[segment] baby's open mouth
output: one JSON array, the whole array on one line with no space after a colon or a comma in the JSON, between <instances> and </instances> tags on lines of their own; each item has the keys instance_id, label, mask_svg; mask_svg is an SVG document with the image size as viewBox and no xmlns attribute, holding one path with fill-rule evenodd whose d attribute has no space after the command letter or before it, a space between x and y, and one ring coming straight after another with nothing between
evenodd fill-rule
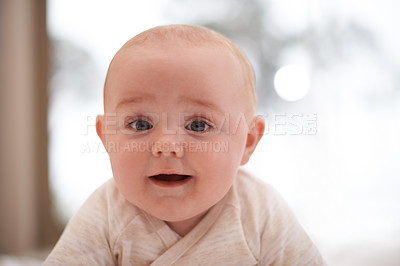
<instances>
[{"instance_id":1,"label":"baby's open mouth","mask_svg":"<svg viewBox=\"0 0 400 266\"><path fill-rule=\"evenodd\" d=\"M191 177L190 175L186 175L172 174L157 174L159 175L150 176L150 178L155 180L167 182L171 182L182 181L187 179Z\"/></svg>"}]
</instances>

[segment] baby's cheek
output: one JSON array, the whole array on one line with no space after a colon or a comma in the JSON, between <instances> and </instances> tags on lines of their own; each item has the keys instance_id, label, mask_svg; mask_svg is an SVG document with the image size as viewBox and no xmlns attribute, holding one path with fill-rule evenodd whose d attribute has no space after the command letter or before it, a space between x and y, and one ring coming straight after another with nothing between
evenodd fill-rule
<instances>
[{"instance_id":1,"label":"baby's cheek","mask_svg":"<svg viewBox=\"0 0 400 266\"><path fill-rule=\"evenodd\" d=\"M134 163L138 160L135 160L136 156L135 154L136 153L119 151L112 154L110 154L110 159L114 175L118 175L121 178L136 172L134 170L136 167L136 163Z\"/></svg>"},{"instance_id":2,"label":"baby's cheek","mask_svg":"<svg viewBox=\"0 0 400 266\"><path fill-rule=\"evenodd\" d=\"M224 175L228 175L232 173L235 173L238 165L238 157L234 150L230 150L229 144L218 150L215 149L214 151L208 153L203 156L207 162L207 167L208 171L213 171L213 174L220 175L218 176Z\"/></svg>"},{"instance_id":3,"label":"baby's cheek","mask_svg":"<svg viewBox=\"0 0 400 266\"><path fill-rule=\"evenodd\" d=\"M208 177L203 180L206 187L207 195L212 198L219 200L227 193L232 184L238 168L237 163L229 155L229 153L216 152L208 155L208 163L205 169L204 176Z\"/></svg>"}]
</instances>

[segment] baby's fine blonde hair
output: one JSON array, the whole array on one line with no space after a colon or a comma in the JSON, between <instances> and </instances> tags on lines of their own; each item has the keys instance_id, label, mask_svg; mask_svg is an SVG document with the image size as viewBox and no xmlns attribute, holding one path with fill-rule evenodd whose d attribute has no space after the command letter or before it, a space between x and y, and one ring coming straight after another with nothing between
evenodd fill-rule
<instances>
[{"instance_id":1,"label":"baby's fine blonde hair","mask_svg":"<svg viewBox=\"0 0 400 266\"><path fill-rule=\"evenodd\" d=\"M257 103L256 101L255 84L255 75L252 67L244 53L230 40L221 34L208 28L194 25L187 25L181 24L179 25L170 25L154 27L139 34L132 38L121 47L120 51L138 46L139 47L148 47L155 46L161 43L173 43L190 46L201 46L214 47L217 49L229 50L239 62L243 70L244 82L249 95L249 102L253 113L255 112ZM110 63L104 87L104 102L106 98L108 74L115 58Z\"/></svg>"}]
</instances>

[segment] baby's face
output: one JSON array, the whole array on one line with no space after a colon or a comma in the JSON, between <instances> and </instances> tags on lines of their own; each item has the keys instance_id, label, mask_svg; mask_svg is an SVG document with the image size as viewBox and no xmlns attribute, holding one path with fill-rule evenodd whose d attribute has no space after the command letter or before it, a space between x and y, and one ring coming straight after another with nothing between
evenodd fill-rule
<instances>
[{"instance_id":1,"label":"baby's face","mask_svg":"<svg viewBox=\"0 0 400 266\"><path fill-rule=\"evenodd\" d=\"M240 65L229 52L205 47L170 47L124 49L117 54L109 73L107 84L106 114L101 118L101 136L110 157L114 177L120 191L128 201L154 216L167 221L182 221L202 214L224 197L231 186L239 166L247 161L249 156L245 153L248 133L247 121L251 116L248 111L248 98Z\"/></svg>"}]
</instances>

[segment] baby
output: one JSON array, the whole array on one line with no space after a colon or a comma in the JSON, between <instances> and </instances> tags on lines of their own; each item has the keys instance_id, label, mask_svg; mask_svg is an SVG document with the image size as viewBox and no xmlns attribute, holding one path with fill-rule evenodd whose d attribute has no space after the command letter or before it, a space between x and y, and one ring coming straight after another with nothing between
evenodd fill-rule
<instances>
[{"instance_id":1,"label":"baby","mask_svg":"<svg viewBox=\"0 0 400 266\"><path fill-rule=\"evenodd\" d=\"M47 259L44 265L301 265L323 265L321 256L284 202L270 186L240 170L240 166L247 163L263 134L265 123L262 117L255 116L256 103L254 73L244 54L230 41L218 33L203 27L184 25L154 27L132 38L117 53L110 64L104 88L104 114L97 117L96 130L109 155L114 177L96 190L69 223L57 244Z\"/></svg>"}]
</instances>

